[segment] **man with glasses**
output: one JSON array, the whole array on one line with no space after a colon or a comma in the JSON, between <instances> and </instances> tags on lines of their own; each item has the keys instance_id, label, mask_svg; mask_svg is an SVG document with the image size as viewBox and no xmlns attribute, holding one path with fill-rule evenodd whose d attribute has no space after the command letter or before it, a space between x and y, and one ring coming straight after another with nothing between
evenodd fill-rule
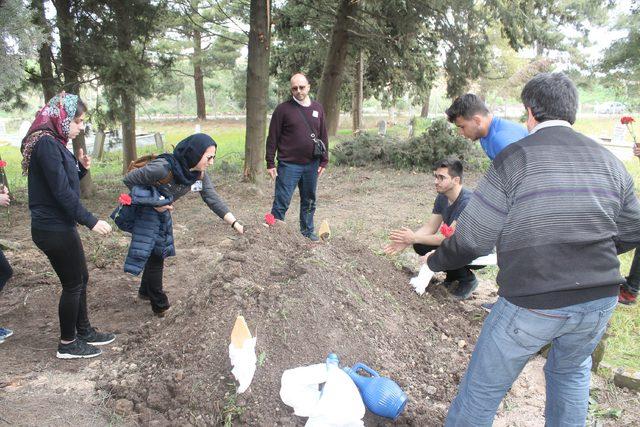
<instances>
[{"instance_id":1,"label":"man with glasses","mask_svg":"<svg viewBox=\"0 0 640 427\"><path fill-rule=\"evenodd\" d=\"M405 227L390 232L390 238L392 242L385 247L385 253L392 255L397 253L410 246L421 256L439 247L446 236L438 232L443 224L455 229L456 222L459 216L465 208L472 195L471 191L462 186L463 165L457 158L446 158L434 164L434 184L438 195L435 201L431 217L422 227L415 231ZM447 270L444 284L457 299L467 299L478 286L478 281L469 267L464 266L456 269ZM451 285L457 281L459 285L455 288Z\"/></svg>"},{"instance_id":2,"label":"man with glasses","mask_svg":"<svg viewBox=\"0 0 640 427\"><path fill-rule=\"evenodd\" d=\"M291 99L278 105L272 114L266 145L266 153L267 171L272 179L275 179L275 195L271 212L276 219L283 221L296 187L300 190L300 230L302 235L315 242L320 240L314 230L314 215L316 208L316 197L317 181L328 164L328 138L325 123L323 106L309 97L310 86L305 74L297 73L290 78ZM324 147L324 152L319 154L316 148L317 143ZM277 156L277 168L275 161Z\"/></svg>"}]
</instances>

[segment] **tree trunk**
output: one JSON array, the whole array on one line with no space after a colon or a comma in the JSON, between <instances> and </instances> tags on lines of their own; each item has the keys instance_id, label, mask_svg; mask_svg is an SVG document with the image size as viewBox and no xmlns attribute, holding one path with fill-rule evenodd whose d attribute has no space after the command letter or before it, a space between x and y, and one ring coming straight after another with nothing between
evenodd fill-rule
<instances>
[{"instance_id":1,"label":"tree trunk","mask_svg":"<svg viewBox=\"0 0 640 427\"><path fill-rule=\"evenodd\" d=\"M193 54L194 77L195 89L197 108L197 116L198 120L206 120L206 108L204 88L202 66L201 32L198 30L194 30L193 34L194 56Z\"/></svg>"},{"instance_id":2,"label":"tree trunk","mask_svg":"<svg viewBox=\"0 0 640 427\"><path fill-rule=\"evenodd\" d=\"M265 155L266 114L269 79L270 33L270 0L251 0L250 11L250 26L248 52L246 95L246 134L245 151L244 180L255 182L262 180L264 175Z\"/></svg>"},{"instance_id":3,"label":"tree trunk","mask_svg":"<svg viewBox=\"0 0 640 427\"><path fill-rule=\"evenodd\" d=\"M76 39L75 28L75 23L72 12L72 0L54 0L54 4L56 8L57 20L57 26L59 31L62 68L62 72L64 77L64 90L79 95L80 89L80 74L81 66L77 49L74 45ZM93 196L95 192L90 171L87 171L87 173L80 182L81 197L88 198ZM84 134L80 133L72 142L74 154L77 156L82 148L85 154L87 152Z\"/></svg>"},{"instance_id":4,"label":"tree trunk","mask_svg":"<svg viewBox=\"0 0 640 427\"><path fill-rule=\"evenodd\" d=\"M423 94L422 100L423 100L420 117L427 118L429 113L430 105L430 100L431 88L430 86L427 92Z\"/></svg>"},{"instance_id":5,"label":"tree trunk","mask_svg":"<svg viewBox=\"0 0 640 427\"><path fill-rule=\"evenodd\" d=\"M123 154L123 173L126 173L128 168L129 163L137 158L136 135L136 129L135 112L136 104L135 97L126 91L121 94L121 102L123 107L122 128Z\"/></svg>"},{"instance_id":6,"label":"tree trunk","mask_svg":"<svg viewBox=\"0 0 640 427\"><path fill-rule=\"evenodd\" d=\"M355 69L355 75L352 99L352 129L353 133L359 133L362 127L362 120L363 116L362 112L363 102L363 57L362 50L358 51Z\"/></svg>"},{"instance_id":7,"label":"tree trunk","mask_svg":"<svg viewBox=\"0 0 640 427\"><path fill-rule=\"evenodd\" d=\"M57 85L53 76L52 59L52 55L50 42L51 38L51 28L46 18L44 4L46 0L32 0L31 7L34 11L34 17L33 21L36 26L42 29L46 36L46 40L39 49L39 56L40 78L45 103L56 94Z\"/></svg>"},{"instance_id":8,"label":"tree trunk","mask_svg":"<svg viewBox=\"0 0 640 427\"><path fill-rule=\"evenodd\" d=\"M331 40L327 56L325 60L318 93L318 101L323 105L327 122L327 128L329 135L334 136L337 132L340 110L338 100L338 94L341 86L348 48L349 41L348 30L351 18L358 6L358 2L353 0L341 0L332 33Z\"/></svg>"}]
</instances>

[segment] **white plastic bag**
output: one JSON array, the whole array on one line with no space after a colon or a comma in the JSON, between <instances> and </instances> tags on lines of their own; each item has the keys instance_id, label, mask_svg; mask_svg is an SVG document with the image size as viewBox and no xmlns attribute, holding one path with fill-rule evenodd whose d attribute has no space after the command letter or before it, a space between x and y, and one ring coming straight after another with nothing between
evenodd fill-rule
<instances>
[{"instance_id":1,"label":"white plastic bag","mask_svg":"<svg viewBox=\"0 0 640 427\"><path fill-rule=\"evenodd\" d=\"M284 403L293 407L296 415L309 417L305 426L310 427L363 427L362 417L365 413L365 407L359 392L355 384L347 374L338 368L328 369L325 363L287 370L282 374L280 396ZM324 389L320 391L318 386L324 382Z\"/></svg>"},{"instance_id":2,"label":"white plastic bag","mask_svg":"<svg viewBox=\"0 0 640 427\"><path fill-rule=\"evenodd\" d=\"M257 337L252 337L243 316L238 316L235 323L231 336L231 342L229 346L229 355L232 367L233 365L232 373L239 383L237 393L243 393L250 385L256 370L257 356L256 358L255 349Z\"/></svg>"},{"instance_id":3,"label":"white plastic bag","mask_svg":"<svg viewBox=\"0 0 640 427\"><path fill-rule=\"evenodd\" d=\"M418 276L414 277L410 279L410 283L413 287L416 292L420 295L424 294L424 293L430 282L430 281L434 275L434 272L430 270L426 263L422 265L422 266L419 272Z\"/></svg>"}]
</instances>

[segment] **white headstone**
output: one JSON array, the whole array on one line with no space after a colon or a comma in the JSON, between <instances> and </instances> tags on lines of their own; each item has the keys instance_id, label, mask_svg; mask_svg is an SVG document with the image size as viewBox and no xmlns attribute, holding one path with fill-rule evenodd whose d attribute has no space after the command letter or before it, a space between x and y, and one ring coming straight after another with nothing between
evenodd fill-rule
<instances>
[{"instance_id":1,"label":"white headstone","mask_svg":"<svg viewBox=\"0 0 640 427\"><path fill-rule=\"evenodd\" d=\"M378 123L378 134L382 136L386 135L387 127L387 122L384 120L380 120Z\"/></svg>"},{"instance_id":2,"label":"white headstone","mask_svg":"<svg viewBox=\"0 0 640 427\"><path fill-rule=\"evenodd\" d=\"M25 137L31 125L31 123L23 120L19 128L18 134L18 138L21 139Z\"/></svg>"},{"instance_id":3,"label":"white headstone","mask_svg":"<svg viewBox=\"0 0 640 427\"><path fill-rule=\"evenodd\" d=\"M627 130L626 126L620 123L616 123L613 133L612 142L614 144L618 144L622 145L625 144L625 137Z\"/></svg>"},{"instance_id":4,"label":"white headstone","mask_svg":"<svg viewBox=\"0 0 640 427\"><path fill-rule=\"evenodd\" d=\"M195 133L201 133L201 126L200 124L196 124L195 127Z\"/></svg>"}]
</instances>

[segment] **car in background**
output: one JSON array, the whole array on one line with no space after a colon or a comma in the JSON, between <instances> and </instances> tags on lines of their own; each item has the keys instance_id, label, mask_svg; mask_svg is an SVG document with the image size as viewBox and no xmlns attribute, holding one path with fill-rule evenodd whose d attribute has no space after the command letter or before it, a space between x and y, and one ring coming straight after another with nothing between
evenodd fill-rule
<instances>
[{"instance_id":1,"label":"car in background","mask_svg":"<svg viewBox=\"0 0 640 427\"><path fill-rule=\"evenodd\" d=\"M599 114L621 114L629 110L626 105L620 102L614 101L606 102L597 105L594 109L594 113Z\"/></svg>"}]
</instances>

